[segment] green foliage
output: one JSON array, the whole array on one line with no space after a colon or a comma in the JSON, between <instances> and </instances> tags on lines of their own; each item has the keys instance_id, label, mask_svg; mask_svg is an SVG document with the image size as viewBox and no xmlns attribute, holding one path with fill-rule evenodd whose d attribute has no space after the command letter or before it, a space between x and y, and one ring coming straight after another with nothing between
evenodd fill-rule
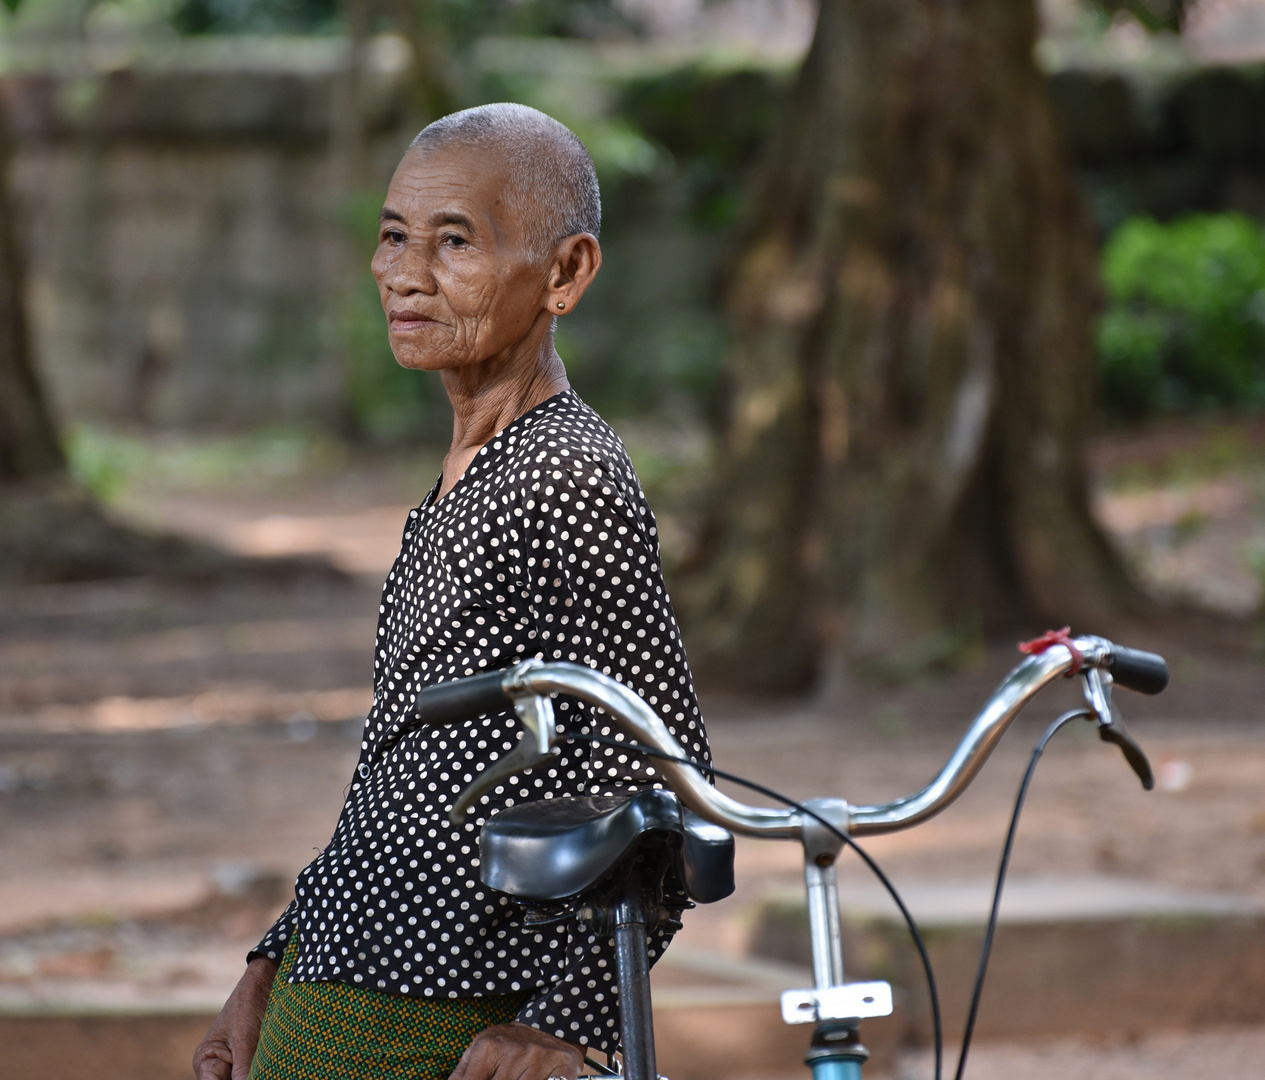
<instances>
[{"instance_id":1,"label":"green foliage","mask_svg":"<svg viewBox=\"0 0 1265 1080\"><path fill-rule=\"evenodd\" d=\"M181 34L294 34L327 33L336 29L339 10L338 0L180 0L172 15L172 25Z\"/></svg>"},{"instance_id":2,"label":"green foliage","mask_svg":"<svg viewBox=\"0 0 1265 1080\"><path fill-rule=\"evenodd\" d=\"M432 18L444 27L451 41L465 46L482 37L508 36L578 38L599 38L630 35L638 30L636 22L611 0L428 0Z\"/></svg>"},{"instance_id":3,"label":"green foliage","mask_svg":"<svg viewBox=\"0 0 1265 1080\"><path fill-rule=\"evenodd\" d=\"M1124 14L1131 16L1146 29L1152 32L1180 32L1186 15L1192 4L1187 0L1091 0L1091 6L1108 15Z\"/></svg>"},{"instance_id":4,"label":"green foliage","mask_svg":"<svg viewBox=\"0 0 1265 1080\"><path fill-rule=\"evenodd\" d=\"M729 172L749 165L780 112L791 74L747 67L724 69L712 64L696 62L686 66L634 78L624 86L617 109L675 155L709 161Z\"/></svg>"},{"instance_id":5,"label":"green foliage","mask_svg":"<svg viewBox=\"0 0 1265 1080\"><path fill-rule=\"evenodd\" d=\"M1110 300L1098 330L1103 400L1109 414L1127 418L1212 408L1257 410L1265 406L1265 233L1258 222L1242 215L1195 215L1166 224L1147 219L1130 219L1113 234L1104 250L1103 273Z\"/></svg>"},{"instance_id":6,"label":"green foliage","mask_svg":"<svg viewBox=\"0 0 1265 1080\"><path fill-rule=\"evenodd\" d=\"M255 490L311 472L335 470L343 466L347 449L331 437L300 429L264 429L243 434L196 438L188 435L140 436L87 424L75 424L68 430L65 447L71 475L103 502L116 502L137 484L147 489L196 490Z\"/></svg>"},{"instance_id":7,"label":"green foliage","mask_svg":"<svg viewBox=\"0 0 1265 1080\"><path fill-rule=\"evenodd\" d=\"M125 488L131 475L140 467L141 459L134 446L126 440L116 440L93 428L83 425L74 425L65 438L65 450L71 475L100 501L108 503L117 498Z\"/></svg>"},{"instance_id":8,"label":"green foliage","mask_svg":"<svg viewBox=\"0 0 1265 1080\"><path fill-rule=\"evenodd\" d=\"M655 149L653 169L603 175L605 268L578 311L561 325L559 348L581 393L610 416L679 410L712 421L719 416L727 340L722 307L724 269L734 227L742 216L749 173L765 136L782 107L789 72L693 63L684 67L643 73L615 87L608 114Z\"/></svg>"},{"instance_id":9,"label":"green foliage","mask_svg":"<svg viewBox=\"0 0 1265 1080\"><path fill-rule=\"evenodd\" d=\"M487 35L509 35L594 38L633 33L637 26L610 0L410 0L422 10L424 21L438 30L447 41L462 48ZM341 7L338 0L178 0L172 23L181 34L285 33L327 33L337 28Z\"/></svg>"},{"instance_id":10,"label":"green foliage","mask_svg":"<svg viewBox=\"0 0 1265 1080\"><path fill-rule=\"evenodd\" d=\"M616 110L666 150L682 172L691 220L708 231L731 228L740 213L744 186L762 145L783 107L790 74L747 68L720 72L700 63L633 80L623 90Z\"/></svg>"}]
</instances>

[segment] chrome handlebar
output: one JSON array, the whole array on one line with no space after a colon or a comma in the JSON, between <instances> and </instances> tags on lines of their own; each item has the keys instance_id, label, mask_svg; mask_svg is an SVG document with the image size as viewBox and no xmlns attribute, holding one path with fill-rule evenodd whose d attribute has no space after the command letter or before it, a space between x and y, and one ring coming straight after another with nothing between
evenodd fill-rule
<instances>
[{"instance_id":1,"label":"chrome handlebar","mask_svg":"<svg viewBox=\"0 0 1265 1080\"><path fill-rule=\"evenodd\" d=\"M1029 657L1014 668L999 685L981 711L949 760L934 780L918 793L884 804L850 808L849 828L854 835L885 833L914 826L936 815L959 797L975 778L1012 722L1027 703L1055 679L1070 673L1076 663L1073 651L1064 645L1053 645L1044 652ZM1105 666L1110 657L1110 644L1098 638L1081 638L1074 643L1083 658L1083 669L1099 675L1099 664ZM1101 724L1103 715L1096 710Z\"/></svg>"},{"instance_id":2,"label":"chrome handlebar","mask_svg":"<svg viewBox=\"0 0 1265 1080\"><path fill-rule=\"evenodd\" d=\"M548 697L561 692L603 709L623 733L667 756L655 762L665 781L691 810L732 832L762 838L803 840L805 827L814 823L799 811L748 806L715 789L694 766L659 716L633 691L616 680L581 664L527 660L507 669L498 688L512 702L527 731L516 750L476 780L462 794L450 816L458 822L478 799L512 773L525 771L557 756L559 739ZM1020 710L1053 679L1079 672L1085 679L1086 715L1097 721L1103 738L1134 749L1146 761L1110 705L1110 693L1115 647L1105 639L1087 636L1053 645L1019 663L999 685L942 771L921 792L884 804L854 807L839 799L813 800L812 809L840 829L857 836L895 831L921 823L948 807L970 784ZM1149 765L1145 774L1131 756L1130 762L1149 788Z\"/></svg>"}]
</instances>

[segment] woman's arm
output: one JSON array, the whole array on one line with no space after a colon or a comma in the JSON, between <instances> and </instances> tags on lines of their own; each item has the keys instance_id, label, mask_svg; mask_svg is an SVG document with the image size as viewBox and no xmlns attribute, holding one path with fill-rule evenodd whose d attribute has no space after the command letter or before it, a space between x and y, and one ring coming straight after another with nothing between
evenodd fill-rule
<instances>
[{"instance_id":1,"label":"woman's arm","mask_svg":"<svg viewBox=\"0 0 1265 1080\"><path fill-rule=\"evenodd\" d=\"M244 974L194 1054L193 1069L196 1080L244 1080L248 1077L259 1039L262 1022L278 969L278 963L260 956L249 963Z\"/></svg>"},{"instance_id":2,"label":"woman's arm","mask_svg":"<svg viewBox=\"0 0 1265 1080\"><path fill-rule=\"evenodd\" d=\"M620 484L613 472L589 462L571 462L548 501L560 513L539 515L546 525L533 539L542 553L542 567L535 580L536 618L547 656L583 662L629 686L656 712L692 760L710 763L710 751L680 633L663 578L655 520L640 491ZM588 762L593 795L652 787L660 778L653 759L595 743ZM609 737L623 738L594 713L593 729ZM573 703L561 698L556 706L561 722L569 721Z\"/></svg>"},{"instance_id":3,"label":"woman's arm","mask_svg":"<svg viewBox=\"0 0 1265 1080\"><path fill-rule=\"evenodd\" d=\"M640 492L616 480L615 471L590 461L572 459L545 476L524 506L523 566L518 577L529 597L543 655L588 664L633 688L658 713L689 755L708 762L709 750L675 617L663 581L654 521ZM544 931L552 978L520 1010L517 1021L557 1037L606 1051L619 1042L614 958L608 936L561 926ZM607 795L651 787L659 778L652 758L594 744L584 764L588 794ZM575 701L559 698L555 705L559 720L571 727L578 719ZM655 931L646 943L653 963L670 941L670 931ZM592 727L605 735L615 735L599 716L591 716Z\"/></svg>"},{"instance_id":4,"label":"woman's arm","mask_svg":"<svg viewBox=\"0 0 1265 1080\"><path fill-rule=\"evenodd\" d=\"M193 1067L197 1080L244 1080L248 1076L258 1042L264 1014L287 942L293 934L297 916L297 902L292 900L264 937L248 955L246 971L194 1054Z\"/></svg>"}]
</instances>

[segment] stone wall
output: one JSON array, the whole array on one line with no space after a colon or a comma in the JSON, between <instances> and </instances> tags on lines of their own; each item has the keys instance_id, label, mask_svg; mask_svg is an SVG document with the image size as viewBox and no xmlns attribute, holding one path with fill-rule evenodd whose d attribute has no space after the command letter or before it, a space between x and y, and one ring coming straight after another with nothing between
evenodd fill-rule
<instances>
[{"instance_id":1,"label":"stone wall","mask_svg":"<svg viewBox=\"0 0 1265 1080\"><path fill-rule=\"evenodd\" d=\"M200 70L117 73L88 80L27 76L7 79L4 96L20 148L14 180L27 242L31 305L38 356L61 415L176 425L225 426L308 419L335 421L343 394L338 301L352 272L344 212L348 188L334 145L339 70L332 64L315 71ZM403 133L389 92L370 115L373 161L393 163ZM384 166L370 169L380 187Z\"/></svg>"},{"instance_id":2,"label":"stone wall","mask_svg":"<svg viewBox=\"0 0 1265 1080\"><path fill-rule=\"evenodd\" d=\"M0 92L19 145L15 179L29 252L31 301L39 360L62 416L172 425L231 426L298 420L337 423L344 408L346 298L363 286L364 248L352 243L346 219L349 185L338 131L345 56L334 41L297 64L280 53L266 62L220 61L93 76L15 75L0 82ZM1265 217L1265 78L1256 67L1192 71L1150 80L1108 72L1064 71L1051 82L1090 199L1105 231L1129 214L1238 209ZM367 187L380 191L409 134L403 69L372 69L366 93ZM644 326L641 314L622 310L646 289L613 278L647 271L640 262L611 258L584 321L575 321L573 340L596 353L627 334L598 332L613 318ZM636 185L607 184L610 253L633 247L642 231L631 227L651 187L673 182L643 177ZM689 87L677 111L715 106L725 87L701 93L695 81L669 83ZM696 237L703 264L720 258L714 233ZM785 77L762 74L765 103L784 94ZM717 75L751 101L753 74ZM627 363L613 352L584 359L591 371ZM696 305L716 304L711 289L695 285ZM688 273L696 283L710 272L701 262ZM682 210L679 235L696 228ZM679 167L690 147L670 147ZM715 137L715 125L693 125Z\"/></svg>"},{"instance_id":3,"label":"stone wall","mask_svg":"<svg viewBox=\"0 0 1265 1080\"><path fill-rule=\"evenodd\" d=\"M1052 75L1052 91L1100 225L1107 230L1127 216L1143 213L1165 219L1185 212L1239 210L1265 219L1265 67L1253 66L1198 69L1148 77L1120 73L1069 70Z\"/></svg>"}]
</instances>

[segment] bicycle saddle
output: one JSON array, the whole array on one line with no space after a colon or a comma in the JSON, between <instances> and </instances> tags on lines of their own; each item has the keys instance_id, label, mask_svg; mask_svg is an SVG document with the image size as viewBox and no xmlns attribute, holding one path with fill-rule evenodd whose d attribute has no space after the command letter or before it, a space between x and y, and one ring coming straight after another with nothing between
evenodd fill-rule
<instances>
[{"instance_id":1,"label":"bicycle saddle","mask_svg":"<svg viewBox=\"0 0 1265 1080\"><path fill-rule=\"evenodd\" d=\"M575 897L598 883L645 843L666 843L670 856L670 865L687 897L696 902L709 904L733 892L734 839L730 833L682 807L674 792L651 788L629 797L568 797L526 802L494 814L483 826L480 841L480 875L485 885L526 900L557 901Z\"/></svg>"}]
</instances>

